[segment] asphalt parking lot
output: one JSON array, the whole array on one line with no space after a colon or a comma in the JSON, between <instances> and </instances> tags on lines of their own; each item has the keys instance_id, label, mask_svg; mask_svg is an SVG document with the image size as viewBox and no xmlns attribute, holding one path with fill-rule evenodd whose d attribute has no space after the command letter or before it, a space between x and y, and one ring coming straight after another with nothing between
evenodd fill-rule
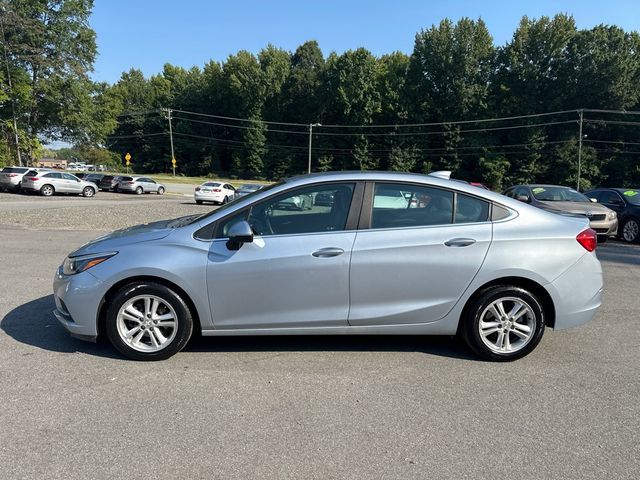
<instances>
[{"instance_id":1,"label":"asphalt parking lot","mask_svg":"<svg viewBox=\"0 0 640 480\"><path fill-rule=\"evenodd\" d=\"M636 479L640 470L640 402L640 247L611 241L597 250L605 271L605 301L594 321L580 328L559 332L547 330L540 346L528 357L509 364L482 363L452 338L416 337L207 338L194 341L181 353L162 363L140 363L126 360L106 344L83 343L68 336L51 314L54 306L50 288L54 272L69 251L109 229L211 210L184 196L98 194L95 198L65 197L44 198L0 193L0 422L0 478L140 478L349 478Z\"/></svg>"}]
</instances>

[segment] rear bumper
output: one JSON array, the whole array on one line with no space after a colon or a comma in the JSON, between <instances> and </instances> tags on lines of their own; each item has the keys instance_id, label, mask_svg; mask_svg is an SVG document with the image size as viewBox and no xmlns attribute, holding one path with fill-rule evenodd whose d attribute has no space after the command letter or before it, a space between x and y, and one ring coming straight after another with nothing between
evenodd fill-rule
<instances>
[{"instance_id":1,"label":"rear bumper","mask_svg":"<svg viewBox=\"0 0 640 480\"><path fill-rule=\"evenodd\" d=\"M225 197L224 193L206 193L194 192L194 199L197 201L219 202L219 203L223 202Z\"/></svg>"},{"instance_id":2,"label":"rear bumper","mask_svg":"<svg viewBox=\"0 0 640 480\"><path fill-rule=\"evenodd\" d=\"M586 252L574 265L552 282L546 286L555 306L556 316L554 329L560 330L584 324L592 320L602 302L603 284L602 268L595 254Z\"/></svg>"}]
</instances>

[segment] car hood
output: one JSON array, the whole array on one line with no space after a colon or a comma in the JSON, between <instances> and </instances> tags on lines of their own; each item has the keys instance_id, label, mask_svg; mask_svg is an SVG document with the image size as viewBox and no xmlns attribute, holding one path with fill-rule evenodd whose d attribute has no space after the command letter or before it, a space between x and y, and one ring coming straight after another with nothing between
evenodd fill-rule
<instances>
[{"instance_id":1,"label":"car hood","mask_svg":"<svg viewBox=\"0 0 640 480\"><path fill-rule=\"evenodd\" d=\"M73 257L87 254L116 251L121 247L126 245L162 239L171 233L177 225L175 223L182 219L172 219L170 220L164 220L151 223L134 226L123 229L117 230L97 238L85 244L73 252L69 254L69 257Z\"/></svg>"},{"instance_id":2,"label":"car hood","mask_svg":"<svg viewBox=\"0 0 640 480\"><path fill-rule=\"evenodd\" d=\"M607 207L593 202L580 202L558 201L541 201L543 208L571 214L584 215L588 213L607 213L610 211Z\"/></svg>"}]
</instances>

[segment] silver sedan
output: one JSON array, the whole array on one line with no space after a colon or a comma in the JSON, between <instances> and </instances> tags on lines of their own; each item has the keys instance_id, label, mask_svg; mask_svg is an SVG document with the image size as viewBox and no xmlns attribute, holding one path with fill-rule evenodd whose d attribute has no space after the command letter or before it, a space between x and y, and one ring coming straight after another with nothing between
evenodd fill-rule
<instances>
[{"instance_id":1,"label":"silver sedan","mask_svg":"<svg viewBox=\"0 0 640 480\"><path fill-rule=\"evenodd\" d=\"M146 193L156 193L159 195L163 195L165 191L165 186L147 177L136 176L136 177L123 176L119 178L114 190L114 191L135 193L139 195Z\"/></svg>"},{"instance_id":2,"label":"silver sedan","mask_svg":"<svg viewBox=\"0 0 640 480\"><path fill-rule=\"evenodd\" d=\"M241 198L207 214L148 224L117 231L95 240L70 253L54 277L55 315L72 335L91 341L104 334L122 354L137 360L164 360L184 348L195 329L205 336L243 335L406 334L459 335L476 354L488 360L503 361L524 357L538 345L546 328L563 329L590 322L601 303L603 282L601 266L595 254L596 236L585 218L561 217L504 196L454 181L415 174L360 172L308 175L277 183ZM300 195L328 200L305 210L285 210L277 207ZM378 200L396 196L406 201L392 202Z\"/></svg>"}]
</instances>

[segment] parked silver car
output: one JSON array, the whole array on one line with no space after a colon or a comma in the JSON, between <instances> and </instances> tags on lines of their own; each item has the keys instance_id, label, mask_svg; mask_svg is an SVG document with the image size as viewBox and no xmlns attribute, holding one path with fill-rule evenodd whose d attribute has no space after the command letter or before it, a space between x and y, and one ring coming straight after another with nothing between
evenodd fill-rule
<instances>
[{"instance_id":1,"label":"parked silver car","mask_svg":"<svg viewBox=\"0 0 640 480\"><path fill-rule=\"evenodd\" d=\"M93 197L97 191L96 184L82 180L71 174L64 172L58 172L29 170L23 177L21 188L27 192L38 192L44 196L51 196L57 193L76 194L80 194L86 197Z\"/></svg>"},{"instance_id":2,"label":"parked silver car","mask_svg":"<svg viewBox=\"0 0 640 480\"><path fill-rule=\"evenodd\" d=\"M4 190L13 191L15 192L20 190L22 178L26 172L27 172L31 169L28 167L18 167L15 166L11 167L4 167L0 173L0 191Z\"/></svg>"},{"instance_id":3,"label":"parked silver car","mask_svg":"<svg viewBox=\"0 0 640 480\"><path fill-rule=\"evenodd\" d=\"M195 329L206 336L325 334L460 334L472 350L487 360L512 360L530 353L540 341L546 326L560 330L590 321L600 305L603 285L602 268L595 254L596 236L585 218L559 216L501 195L458 182L421 175L377 172L302 175L267 187L203 215L196 215L123 229L97 239L70 253L56 272L53 286L57 318L72 335L91 341L104 334L121 353L136 360L166 359L184 347ZM311 210L283 210L276 208L293 197L322 195L331 195L331 207L311 205ZM391 197L394 189L408 201L400 203L376 202L377 196Z\"/></svg>"},{"instance_id":4,"label":"parked silver car","mask_svg":"<svg viewBox=\"0 0 640 480\"><path fill-rule=\"evenodd\" d=\"M127 192L139 194L148 193L156 193L159 195L163 195L165 191L165 186L147 177L137 176L133 177L127 176L123 176L118 179L115 190L121 192Z\"/></svg>"}]
</instances>

